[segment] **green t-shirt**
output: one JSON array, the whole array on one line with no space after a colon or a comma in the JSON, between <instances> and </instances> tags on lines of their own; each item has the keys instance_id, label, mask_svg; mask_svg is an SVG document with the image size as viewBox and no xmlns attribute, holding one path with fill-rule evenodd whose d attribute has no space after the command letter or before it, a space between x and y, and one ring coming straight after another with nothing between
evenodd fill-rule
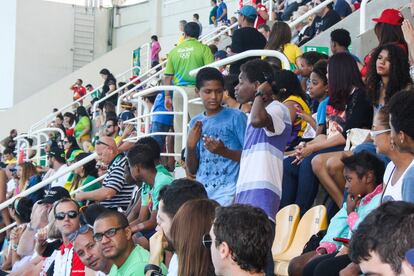
<instances>
[{"instance_id":1,"label":"green t-shirt","mask_svg":"<svg viewBox=\"0 0 414 276\"><path fill-rule=\"evenodd\" d=\"M85 130L85 129L89 127L90 129L90 121L88 117L86 116L84 116L80 118L79 122L75 125L74 132L75 137L78 138L81 132Z\"/></svg>"},{"instance_id":2,"label":"green t-shirt","mask_svg":"<svg viewBox=\"0 0 414 276\"><path fill-rule=\"evenodd\" d=\"M209 23L210 25L214 24L213 20L212 19L213 17L217 19L217 11L218 7L216 6L215 6L211 9L209 17Z\"/></svg>"},{"instance_id":3,"label":"green t-shirt","mask_svg":"<svg viewBox=\"0 0 414 276\"><path fill-rule=\"evenodd\" d=\"M155 177L154 186L152 187L147 183L143 183L141 191L141 206L149 206L152 211L157 211L159 202L158 199L160 190L165 186L170 184L174 180L170 173L166 170L164 166L158 164L157 168L157 173Z\"/></svg>"},{"instance_id":4,"label":"green t-shirt","mask_svg":"<svg viewBox=\"0 0 414 276\"><path fill-rule=\"evenodd\" d=\"M194 38L187 38L186 40L169 52L166 68L164 74L167 75L174 75L173 81L175 86L195 86L195 76L190 76L189 73L191 70L196 69L205 65L212 63L214 60L213 54L208 46L201 43Z\"/></svg>"},{"instance_id":5,"label":"green t-shirt","mask_svg":"<svg viewBox=\"0 0 414 276\"><path fill-rule=\"evenodd\" d=\"M86 192L88 191L92 191L101 188L101 186L102 186L100 182L97 182L91 185L86 188L82 190ZM91 182L96 179L96 177L89 175L80 183L80 187L81 187Z\"/></svg>"},{"instance_id":6,"label":"green t-shirt","mask_svg":"<svg viewBox=\"0 0 414 276\"><path fill-rule=\"evenodd\" d=\"M127 259L122 266L118 268L115 264L113 264L109 273L109 276L144 276L144 268L148 263L150 255L148 251L141 247L138 244L130 254ZM164 264L161 264L162 273L166 276L167 270Z\"/></svg>"}]
</instances>

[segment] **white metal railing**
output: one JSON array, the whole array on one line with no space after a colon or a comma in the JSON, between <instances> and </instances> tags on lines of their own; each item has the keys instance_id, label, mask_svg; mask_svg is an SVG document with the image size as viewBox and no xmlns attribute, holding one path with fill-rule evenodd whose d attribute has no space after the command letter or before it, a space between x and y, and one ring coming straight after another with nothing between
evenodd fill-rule
<instances>
[{"instance_id":1,"label":"white metal railing","mask_svg":"<svg viewBox=\"0 0 414 276\"><path fill-rule=\"evenodd\" d=\"M226 33L230 31L236 27L238 26L238 22L235 23L229 26L226 26L226 28L222 29L213 36L208 39L209 40L203 41L201 41L205 44L207 44L213 41L217 38ZM223 26L225 26L224 24Z\"/></svg>"},{"instance_id":2,"label":"white metal railing","mask_svg":"<svg viewBox=\"0 0 414 276\"><path fill-rule=\"evenodd\" d=\"M360 5L360 35L364 33L366 30L366 7L369 0L362 0L361 4Z\"/></svg>"},{"instance_id":3,"label":"white metal railing","mask_svg":"<svg viewBox=\"0 0 414 276\"><path fill-rule=\"evenodd\" d=\"M218 26L208 33L204 35L199 38L200 41L204 41L205 40L211 36L214 35L220 31L227 28L229 26L223 25L219 25L221 26Z\"/></svg>"},{"instance_id":4,"label":"white metal railing","mask_svg":"<svg viewBox=\"0 0 414 276\"><path fill-rule=\"evenodd\" d=\"M131 123L136 122L136 136L125 139L123 141L131 141L135 142L141 138L146 137L161 135L170 136L182 136L181 142L182 142L181 149L185 148L186 144L187 136L188 112L188 99L187 94L183 88L176 86L158 86L156 87L152 87L137 93L133 98L138 98L138 116L123 123ZM141 99L145 96L155 92L158 91L172 91L176 93L180 93L183 99L183 111L169 111L149 112L146 114L141 110L143 106L139 104ZM182 115L182 132L159 132L149 133L149 118L155 115ZM181 155L181 152L177 153L163 153L162 156L174 156L176 157ZM144 125L144 131L141 130ZM142 119L145 119L143 124Z\"/></svg>"},{"instance_id":5,"label":"white metal railing","mask_svg":"<svg viewBox=\"0 0 414 276\"><path fill-rule=\"evenodd\" d=\"M319 11L324 8L330 4L334 2L334 0L327 0L323 2L311 9L310 10L293 21L289 22L288 25L292 28L293 28L298 24Z\"/></svg>"},{"instance_id":6,"label":"white metal railing","mask_svg":"<svg viewBox=\"0 0 414 276\"><path fill-rule=\"evenodd\" d=\"M257 56L268 56L275 57L281 60L283 69L290 70L290 65L289 61L286 56L282 53L278 51L274 50L249 50L238 54L233 55L224 59L220 60L196 69L191 70L189 74L192 76L196 75L200 69L207 67L218 67L230 64L234 62L245 58Z\"/></svg>"},{"instance_id":7,"label":"white metal railing","mask_svg":"<svg viewBox=\"0 0 414 276\"><path fill-rule=\"evenodd\" d=\"M52 128L54 127L50 128L45 128L34 131L31 133L29 133L29 137L36 137L37 139L36 148L36 152L35 161L36 159L38 164L39 164L41 160L41 151L46 145L44 142L42 145L42 141L41 137L42 135L45 140L46 143L49 139L49 135L48 137L47 133L52 132L58 132L62 138L63 136L64 138L65 134L62 129L58 128Z\"/></svg>"},{"instance_id":8,"label":"white metal railing","mask_svg":"<svg viewBox=\"0 0 414 276\"><path fill-rule=\"evenodd\" d=\"M62 107L57 111L51 113L37 122L32 125L29 129L29 133L36 129L38 127L47 124L49 120L50 120L56 116L57 114L62 113L62 112L76 104L81 104L78 102L83 101L83 100L102 88L103 84L102 85L89 92L83 96L76 100ZM123 76L136 69L140 69L140 67L139 66L135 66L117 75L116 76L117 79L122 77Z\"/></svg>"}]
</instances>

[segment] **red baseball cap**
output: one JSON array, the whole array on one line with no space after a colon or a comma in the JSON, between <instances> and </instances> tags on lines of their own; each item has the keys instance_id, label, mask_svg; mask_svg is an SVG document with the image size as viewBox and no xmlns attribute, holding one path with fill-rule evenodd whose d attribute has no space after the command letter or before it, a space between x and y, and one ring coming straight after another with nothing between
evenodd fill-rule
<instances>
[{"instance_id":1,"label":"red baseball cap","mask_svg":"<svg viewBox=\"0 0 414 276\"><path fill-rule=\"evenodd\" d=\"M395 9L384 9L379 18L376 18L372 19L373 21L387 24L396 26L400 26L402 23L404 19L402 15L399 10Z\"/></svg>"}]
</instances>

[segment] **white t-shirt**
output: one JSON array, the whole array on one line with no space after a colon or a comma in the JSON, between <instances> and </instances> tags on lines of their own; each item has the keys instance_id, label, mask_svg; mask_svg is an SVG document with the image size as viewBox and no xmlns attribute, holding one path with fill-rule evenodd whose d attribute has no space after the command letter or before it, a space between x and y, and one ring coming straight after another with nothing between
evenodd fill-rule
<instances>
[{"instance_id":1,"label":"white t-shirt","mask_svg":"<svg viewBox=\"0 0 414 276\"><path fill-rule=\"evenodd\" d=\"M408 170L413 166L414 166L414 159L404 172L394 185L390 185L395 171L395 165L392 161L388 164L384 174L383 181L385 189L383 195L382 199L382 203L389 201L401 201L402 199L402 185L404 177Z\"/></svg>"},{"instance_id":2,"label":"white t-shirt","mask_svg":"<svg viewBox=\"0 0 414 276\"><path fill-rule=\"evenodd\" d=\"M67 180L69 175L69 173L64 175L63 175L55 180L51 183L51 187L56 187L58 186L63 187ZM66 166L68 165L64 164L56 171L55 171L53 175L58 174L59 174L68 167Z\"/></svg>"},{"instance_id":3,"label":"white t-shirt","mask_svg":"<svg viewBox=\"0 0 414 276\"><path fill-rule=\"evenodd\" d=\"M174 253L170 261L169 268L168 267L168 272L167 276L177 276L178 274L178 258L176 254Z\"/></svg>"}]
</instances>

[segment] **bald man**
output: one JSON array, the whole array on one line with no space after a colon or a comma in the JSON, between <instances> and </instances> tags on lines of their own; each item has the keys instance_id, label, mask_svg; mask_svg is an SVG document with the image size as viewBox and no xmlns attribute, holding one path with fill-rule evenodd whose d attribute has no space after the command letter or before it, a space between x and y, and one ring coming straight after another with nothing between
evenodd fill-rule
<instances>
[{"instance_id":1,"label":"bald man","mask_svg":"<svg viewBox=\"0 0 414 276\"><path fill-rule=\"evenodd\" d=\"M121 153L119 151L113 138L106 136L101 136L99 140L96 143L96 152L98 156L97 160L103 164L108 165L107 174L102 183L102 188L88 192L80 192L75 195L75 199L79 201L85 201L87 200L99 202L105 207L113 209L119 209L126 210L131 199L134 187L134 184L128 184L125 180L125 171L127 163L126 157Z\"/></svg>"}]
</instances>

